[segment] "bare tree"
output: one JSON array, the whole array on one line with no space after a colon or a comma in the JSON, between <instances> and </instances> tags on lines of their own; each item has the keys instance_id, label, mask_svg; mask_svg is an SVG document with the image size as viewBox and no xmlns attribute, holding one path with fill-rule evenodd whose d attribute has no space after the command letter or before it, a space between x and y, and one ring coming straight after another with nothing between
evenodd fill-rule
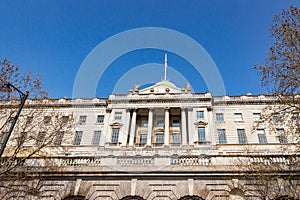
<instances>
[{"instance_id":1,"label":"bare tree","mask_svg":"<svg viewBox=\"0 0 300 200\"><path fill-rule=\"evenodd\" d=\"M27 170L32 166L41 166L42 170L49 170L57 167L51 158L55 156L49 148L60 148L67 135L71 133L73 120L72 113L64 113L48 102L52 100L47 99L47 93L43 88L41 78L38 74L34 79L31 73L24 75L20 74L18 67L12 64L6 59L0 62L1 67L0 76L0 86L9 82L22 91L29 91L30 95L19 117L6 147L4 153L0 159L0 197L5 199L12 195L16 198L19 196L39 196L39 184L27 183L31 178L33 172ZM17 92L7 94L1 92L0 101L0 143L6 135L11 125L11 121L16 114L20 101ZM43 181L41 177L37 177L34 182L39 182Z\"/></svg>"},{"instance_id":2,"label":"bare tree","mask_svg":"<svg viewBox=\"0 0 300 200\"><path fill-rule=\"evenodd\" d=\"M300 171L299 158L299 143L300 135L299 128L300 98L299 94L300 90L300 9L296 6L292 6L288 9L283 9L281 14L274 15L273 23L270 27L270 35L274 40L274 44L270 47L269 52L264 64L260 65L256 64L255 68L259 70L259 74L261 78L261 83L274 98L262 111L260 118L253 127L253 131L261 128L267 129L278 138L278 142L282 144L280 149L277 149L278 156L270 155L263 155L260 157L255 156L251 157L251 153L246 153L247 159L243 160L247 163L241 163L245 168L245 175L249 185L252 185L254 193L261 199L300 199L299 188L299 175Z\"/></svg>"}]
</instances>

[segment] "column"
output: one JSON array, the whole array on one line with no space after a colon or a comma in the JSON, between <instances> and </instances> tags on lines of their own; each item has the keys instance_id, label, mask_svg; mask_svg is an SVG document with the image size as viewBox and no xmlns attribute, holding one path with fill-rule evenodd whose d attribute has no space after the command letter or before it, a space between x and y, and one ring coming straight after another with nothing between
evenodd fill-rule
<instances>
[{"instance_id":1,"label":"column","mask_svg":"<svg viewBox=\"0 0 300 200\"><path fill-rule=\"evenodd\" d=\"M216 137L214 133L215 132L214 129L215 131L214 123L214 119L213 112L212 108L208 108L207 111L208 109L208 131L207 131L210 136L211 140L211 144L214 145L216 145L215 137L216 139Z\"/></svg>"},{"instance_id":2,"label":"column","mask_svg":"<svg viewBox=\"0 0 300 200\"><path fill-rule=\"evenodd\" d=\"M167 146L169 145L169 108L165 108L165 122L164 137L164 145Z\"/></svg>"},{"instance_id":3,"label":"column","mask_svg":"<svg viewBox=\"0 0 300 200\"><path fill-rule=\"evenodd\" d=\"M189 145L194 145L194 135L195 133L194 134L195 131L193 127L193 120L194 122L193 115L193 108L188 108L188 127L189 141Z\"/></svg>"},{"instance_id":4,"label":"column","mask_svg":"<svg viewBox=\"0 0 300 200\"><path fill-rule=\"evenodd\" d=\"M187 124L186 119L186 112L185 108L181 108L181 129L182 141L182 145L187 145L187 129L186 122Z\"/></svg>"},{"instance_id":5,"label":"column","mask_svg":"<svg viewBox=\"0 0 300 200\"><path fill-rule=\"evenodd\" d=\"M152 140L151 142L152 137L153 121L153 108L149 108L148 121L148 126L147 141L147 146L151 146Z\"/></svg>"},{"instance_id":6,"label":"column","mask_svg":"<svg viewBox=\"0 0 300 200\"><path fill-rule=\"evenodd\" d=\"M136 118L137 112L136 114L136 109L134 109L133 112L131 122L130 135L129 142L129 146L133 146L134 144L134 140L136 128Z\"/></svg>"},{"instance_id":7,"label":"column","mask_svg":"<svg viewBox=\"0 0 300 200\"><path fill-rule=\"evenodd\" d=\"M127 144L128 137L130 126L130 109L126 109L126 117L125 121L126 119L124 126L123 136L121 142L121 146L126 146Z\"/></svg>"}]
</instances>

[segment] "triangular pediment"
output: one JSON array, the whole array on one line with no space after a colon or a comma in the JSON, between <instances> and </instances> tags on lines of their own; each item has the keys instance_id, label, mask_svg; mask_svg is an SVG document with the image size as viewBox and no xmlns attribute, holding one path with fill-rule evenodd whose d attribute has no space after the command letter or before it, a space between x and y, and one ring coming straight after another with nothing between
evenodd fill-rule
<instances>
[{"instance_id":1,"label":"triangular pediment","mask_svg":"<svg viewBox=\"0 0 300 200\"><path fill-rule=\"evenodd\" d=\"M152 86L145 88L141 90L140 90L139 94L155 94L172 93L182 93L183 89L182 88L178 88L176 85L169 81L165 80L161 81Z\"/></svg>"}]
</instances>

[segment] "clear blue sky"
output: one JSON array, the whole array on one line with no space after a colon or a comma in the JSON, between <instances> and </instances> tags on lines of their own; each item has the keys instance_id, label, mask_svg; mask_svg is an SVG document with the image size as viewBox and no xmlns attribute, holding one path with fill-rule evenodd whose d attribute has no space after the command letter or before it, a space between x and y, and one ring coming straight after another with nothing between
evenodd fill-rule
<instances>
[{"instance_id":1,"label":"clear blue sky","mask_svg":"<svg viewBox=\"0 0 300 200\"><path fill-rule=\"evenodd\" d=\"M291 5L299 5L299 1L279 0L155 0L148 1L132 0L90 0L86 1L72 0L2 0L0 6L0 59L6 57L26 71L30 69L35 73L41 73L45 87L49 92L49 97L71 97L74 80L79 67L88 54L101 42L110 37L125 30L142 27L161 27L175 30L190 36L205 48L216 64L223 78L227 94L233 95L238 94L244 94L250 92L256 94L266 92L261 88L257 72L251 67L256 63L262 63L272 42L269 36L268 28L272 21L272 16ZM160 50L146 49L132 52L125 56L121 57L113 64L125 66L127 70L135 66L147 63L163 63L164 52ZM115 85L114 77L119 76L117 67L112 67L106 74L104 83L98 86L106 91L97 94L97 96L106 97L111 91L110 85ZM175 66L186 67L188 73L193 73L188 70L188 63L181 59L176 54L169 54L169 66ZM208 90L202 80L191 80L194 89L199 92Z\"/></svg>"}]
</instances>

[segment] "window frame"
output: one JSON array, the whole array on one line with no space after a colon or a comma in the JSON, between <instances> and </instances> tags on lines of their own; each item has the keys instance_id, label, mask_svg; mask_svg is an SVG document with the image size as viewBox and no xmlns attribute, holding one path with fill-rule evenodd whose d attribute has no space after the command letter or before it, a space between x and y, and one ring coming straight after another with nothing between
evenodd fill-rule
<instances>
[{"instance_id":1,"label":"window frame","mask_svg":"<svg viewBox=\"0 0 300 200\"><path fill-rule=\"evenodd\" d=\"M227 144L226 129L220 129L216 130L218 131L218 138L219 144Z\"/></svg>"},{"instance_id":2,"label":"window frame","mask_svg":"<svg viewBox=\"0 0 300 200\"><path fill-rule=\"evenodd\" d=\"M237 129L238 140L239 144L246 144L247 142L247 138L245 129Z\"/></svg>"},{"instance_id":3,"label":"window frame","mask_svg":"<svg viewBox=\"0 0 300 200\"><path fill-rule=\"evenodd\" d=\"M75 136L74 142L73 145L78 146L82 145L81 144L83 133L83 131L76 131Z\"/></svg>"},{"instance_id":4,"label":"window frame","mask_svg":"<svg viewBox=\"0 0 300 200\"><path fill-rule=\"evenodd\" d=\"M216 113L216 121L219 122L223 122L224 120L224 113Z\"/></svg>"},{"instance_id":5,"label":"window frame","mask_svg":"<svg viewBox=\"0 0 300 200\"><path fill-rule=\"evenodd\" d=\"M198 142L206 142L206 132L205 127L197 127L197 130Z\"/></svg>"},{"instance_id":6,"label":"window frame","mask_svg":"<svg viewBox=\"0 0 300 200\"><path fill-rule=\"evenodd\" d=\"M92 141L91 140L91 145L98 146L99 146L100 142L101 134L101 130L95 130L93 134Z\"/></svg>"}]
</instances>

